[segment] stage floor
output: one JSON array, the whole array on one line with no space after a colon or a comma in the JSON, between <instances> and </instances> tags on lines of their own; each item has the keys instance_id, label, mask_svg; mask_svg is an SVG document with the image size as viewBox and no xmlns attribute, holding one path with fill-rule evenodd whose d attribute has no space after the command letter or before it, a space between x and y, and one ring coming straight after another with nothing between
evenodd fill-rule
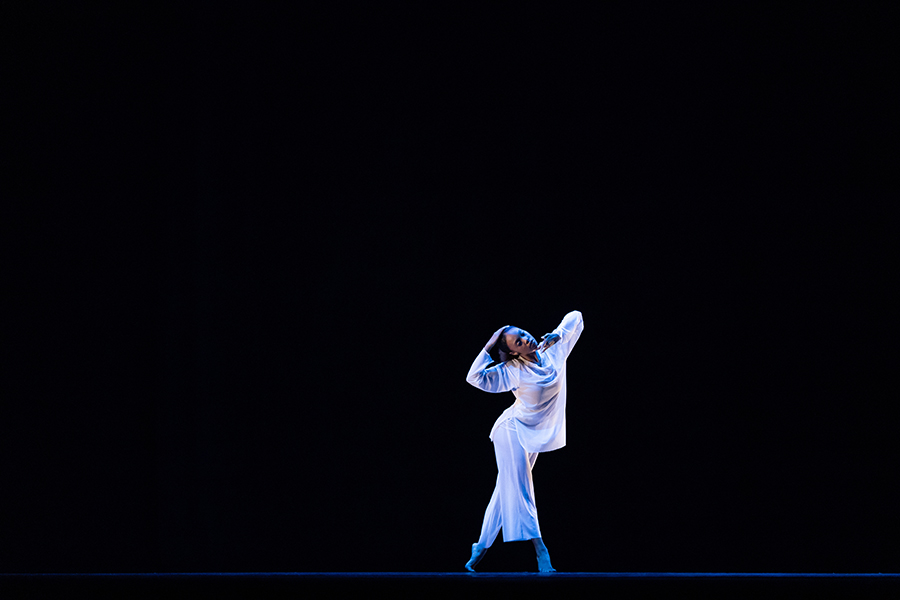
<instances>
[{"instance_id":1,"label":"stage floor","mask_svg":"<svg viewBox=\"0 0 900 600\"><path fill-rule=\"evenodd\" d=\"M546 574L531 572L285 572L281 573L78 573L0 574L0 598L60 598L88 594L94 598L296 598L301 594L331 595L336 593L369 594L389 593L394 597L426 597L466 594L466 599L493 596L498 593L512 593L517 600L523 597L547 598L549 594L589 594L593 597L616 598L670 597L687 595L693 598L900 598L900 573L729 573L561 572Z\"/></svg>"}]
</instances>

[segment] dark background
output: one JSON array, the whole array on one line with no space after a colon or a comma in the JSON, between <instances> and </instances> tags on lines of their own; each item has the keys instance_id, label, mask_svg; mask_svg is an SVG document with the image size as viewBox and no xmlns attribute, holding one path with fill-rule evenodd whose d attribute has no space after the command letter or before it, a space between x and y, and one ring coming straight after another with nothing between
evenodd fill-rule
<instances>
[{"instance_id":1,"label":"dark background","mask_svg":"<svg viewBox=\"0 0 900 600\"><path fill-rule=\"evenodd\" d=\"M191 8L82 7L43 2L9 17L7 141L16 155L4 168L11 236L2 413L3 499L0 571L461 571L477 534L497 471L487 432L512 395L488 395L465 384L467 368L496 327L514 323L540 337L573 308L583 312L586 328L569 361L568 446L540 456L534 474L543 534L557 569L567 571L898 571L897 331L892 321L898 297L888 169L896 169L895 54L888 11L801 6L729 10L641 7L590 12L518 8L500 11L328 4L326 9L288 11L246 3L200 3ZM530 544L498 544L481 564L485 571L534 569Z\"/></svg>"}]
</instances>

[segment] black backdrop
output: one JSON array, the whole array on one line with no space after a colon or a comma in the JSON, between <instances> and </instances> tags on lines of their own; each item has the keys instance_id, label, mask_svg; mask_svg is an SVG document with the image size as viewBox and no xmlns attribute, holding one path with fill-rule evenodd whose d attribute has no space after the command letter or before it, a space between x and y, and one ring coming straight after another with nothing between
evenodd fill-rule
<instances>
[{"instance_id":1,"label":"black backdrop","mask_svg":"<svg viewBox=\"0 0 900 600\"><path fill-rule=\"evenodd\" d=\"M12 18L10 111L16 158L7 165L14 239L3 416L4 511L0 571L368 571L461 570L496 477L489 427L513 396L482 394L463 381L471 361L496 327L511 323L543 335L572 309L582 310L586 328L569 361L568 447L540 456L534 472L543 533L557 569L569 571L897 571L896 331L888 320L898 300L886 180L897 123L889 94L897 56L890 51L888 15L810 7L724 11L644 8L583 14L511 9L506 14L331 4L325 11L294 11L213 2L190 9L90 8L42 3ZM499 544L482 563L485 570L533 569L529 544Z\"/></svg>"}]
</instances>

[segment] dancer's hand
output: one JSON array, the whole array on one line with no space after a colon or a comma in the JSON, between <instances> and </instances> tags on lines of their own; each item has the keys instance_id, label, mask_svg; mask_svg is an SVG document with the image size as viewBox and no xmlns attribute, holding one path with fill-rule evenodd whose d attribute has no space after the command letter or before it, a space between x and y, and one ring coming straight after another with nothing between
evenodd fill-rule
<instances>
[{"instance_id":1,"label":"dancer's hand","mask_svg":"<svg viewBox=\"0 0 900 600\"><path fill-rule=\"evenodd\" d=\"M491 348L497 341L501 332L508 327L508 325L498 329L491 337L487 344L486 344L484 349L489 352Z\"/></svg>"},{"instance_id":2,"label":"dancer's hand","mask_svg":"<svg viewBox=\"0 0 900 600\"><path fill-rule=\"evenodd\" d=\"M538 351L542 351L547 349L556 343L561 339L560 335L552 333L547 333L542 336L541 341L538 347Z\"/></svg>"}]
</instances>

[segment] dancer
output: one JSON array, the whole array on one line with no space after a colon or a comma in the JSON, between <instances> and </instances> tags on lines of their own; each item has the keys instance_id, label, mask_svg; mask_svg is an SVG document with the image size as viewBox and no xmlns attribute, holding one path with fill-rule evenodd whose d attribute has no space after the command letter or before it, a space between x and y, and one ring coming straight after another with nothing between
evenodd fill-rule
<instances>
[{"instance_id":1,"label":"dancer","mask_svg":"<svg viewBox=\"0 0 900 600\"><path fill-rule=\"evenodd\" d=\"M565 412L566 402L566 360L583 329L583 320L580 311L572 311L566 315L558 327L542 337L540 344L526 331L514 326L502 327L494 333L469 370L466 381L479 389L493 393L512 391L516 398L515 402L500 415L489 434L494 446L498 469L497 481L485 514L479 540L472 547L471 557L465 567L472 572L503 528L503 542L531 540L536 550L539 570L543 572L554 572L547 549L542 539L537 516L531 472L538 454L562 448L566 442ZM490 367L492 359L489 353L496 345L501 363Z\"/></svg>"}]
</instances>

